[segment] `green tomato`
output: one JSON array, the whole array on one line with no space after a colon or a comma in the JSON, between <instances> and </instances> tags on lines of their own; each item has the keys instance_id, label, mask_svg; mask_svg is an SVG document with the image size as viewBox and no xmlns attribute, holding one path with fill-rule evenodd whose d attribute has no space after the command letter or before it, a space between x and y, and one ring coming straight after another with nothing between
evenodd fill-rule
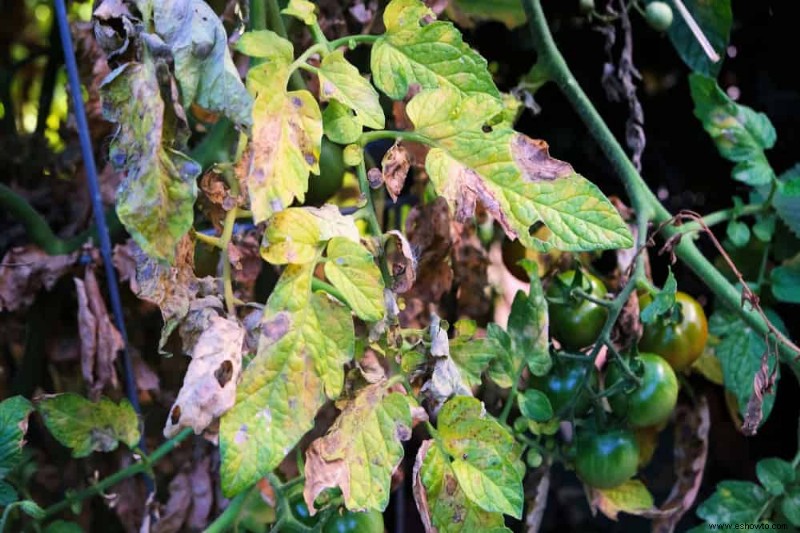
<instances>
[{"instance_id":1,"label":"green tomato","mask_svg":"<svg viewBox=\"0 0 800 533\"><path fill-rule=\"evenodd\" d=\"M676 295L676 301L680 306L680 320L676 322L669 318L659 318L654 323L643 325L643 334L639 342L639 349L643 352L655 353L667 360L674 370L681 371L691 366L700 356L703 352L708 338L708 323L702 307L696 300L687 294L679 291ZM640 310L645 308L652 300L648 293L639 298L639 304Z\"/></svg>"},{"instance_id":2,"label":"green tomato","mask_svg":"<svg viewBox=\"0 0 800 533\"><path fill-rule=\"evenodd\" d=\"M343 181L345 169L345 163L343 157L343 151L342 147L327 140L327 138L323 137L321 146L320 159L319 163L320 167L320 176L311 176L309 180L309 189L306 195L306 203L312 205L318 205L322 204L337 192L341 188Z\"/></svg>"},{"instance_id":3,"label":"green tomato","mask_svg":"<svg viewBox=\"0 0 800 533\"><path fill-rule=\"evenodd\" d=\"M374 511L356 512L345 511L341 514L337 513L330 517L323 528L323 533L384 533L384 524L382 512Z\"/></svg>"},{"instance_id":4,"label":"green tomato","mask_svg":"<svg viewBox=\"0 0 800 533\"><path fill-rule=\"evenodd\" d=\"M547 289L547 296L551 299L561 299L564 303L550 303L549 307L550 329L552 335L566 350L577 350L595 342L607 318L607 309L601 305L570 295L570 290L575 274L575 270L570 270L557 275L562 284L554 280ZM592 274L582 272L582 290L595 298L603 298L607 293L607 289L601 280Z\"/></svg>"},{"instance_id":5,"label":"green tomato","mask_svg":"<svg viewBox=\"0 0 800 533\"><path fill-rule=\"evenodd\" d=\"M304 500L302 492L298 491L289 498L289 508L294 518L299 522L307 526L312 527L318 522L318 518L316 516L312 517Z\"/></svg>"},{"instance_id":6,"label":"green tomato","mask_svg":"<svg viewBox=\"0 0 800 533\"><path fill-rule=\"evenodd\" d=\"M662 32L666 31L671 26L673 19L673 13L671 8L667 3L660 1L653 1L648 4L645 9L645 17L648 24L657 31Z\"/></svg>"},{"instance_id":7,"label":"green tomato","mask_svg":"<svg viewBox=\"0 0 800 533\"><path fill-rule=\"evenodd\" d=\"M594 0L579 0L579 11L584 14L591 13L595 8L595 4Z\"/></svg>"},{"instance_id":8,"label":"green tomato","mask_svg":"<svg viewBox=\"0 0 800 533\"><path fill-rule=\"evenodd\" d=\"M644 369L640 377L642 383L633 390L628 392L621 390L608 398L609 403L616 414L626 417L631 426L639 428L661 424L668 419L676 405L678 393L678 382L674 371L666 360L657 355L644 353L637 357ZM612 361L605 375L605 387L609 388L626 379L625 373L618 361Z\"/></svg>"},{"instance_id":9,"label":"green tomato","mask_svg":"<svg viewBox=\"0 0 800 533\"><path fill-rule=\"evenodd\" d=\"M584 483L591 487L605 489L616 487L633 477L636 473L639 460L639 451L637 442L633 433L627 430L613 430L605 432L581 435L577 437L575 468L577 474Z\"/></svg>"},{"instance_id":10,"label":"green tomato","mask_svg":"<svg viewBox=\"0 0 800 533\"><path fill-rule=\"evenodd\" d=\"M598 379L593 365L581 364L557 364L544 376L532 376L531 385L545 394L549 400L554 412L557 416L568 414L562 411L573 399L576 395L574 414L578 417L585 415L591 407L591 400L585 389L581 391L581 385L587 372L590 372L588 383L594 386Z\"/></svg>"}]
</instances>

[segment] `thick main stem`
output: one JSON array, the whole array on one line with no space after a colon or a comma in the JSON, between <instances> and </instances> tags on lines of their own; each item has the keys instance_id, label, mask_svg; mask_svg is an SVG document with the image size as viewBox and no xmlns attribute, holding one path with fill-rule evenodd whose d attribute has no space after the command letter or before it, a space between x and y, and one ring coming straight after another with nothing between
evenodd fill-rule
<instances>
[{"instance_id":1,"label":"thick main stem","mask_svg":"<svg viewBox=\"0 0 800 533\"><path fill-rule=\"evenodd\" d=\"M523 5L530 22L532 40L539 55L538 59L550 79L556 83L580 117L611 163L624 186L636 211L646 213L648 218L657 223L662 223L671 219L672 215L658 200L638 173L623 149L573 76L552 37L539 0L523 0ZM761 335L768 336L769 326L761 316L742 308L741 295L689 239L683 239L675 248L676 255L703 281L722 303L734 310ZM782 344L780 350L785 362L790 365L795 374L800 378L800 365L795 359L798 355ZM681 229L672 225L666 225L663 232L667 238L681 232Z\"/></svg>"}]
</instances>

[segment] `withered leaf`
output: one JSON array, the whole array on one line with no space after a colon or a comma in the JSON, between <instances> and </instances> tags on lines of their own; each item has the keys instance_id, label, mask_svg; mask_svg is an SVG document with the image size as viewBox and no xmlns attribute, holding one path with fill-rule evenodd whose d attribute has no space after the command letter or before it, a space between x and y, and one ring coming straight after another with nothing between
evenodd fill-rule
<instances>
[{"instance_id":1,"label":"withered leaf","mask_svg":"<svg viewBox=\"0 0 800 533\"><path fill-rule=\"evenodd\" d=\"M0 310L14 311L26 308L32 304L37 294L43 288L50 291L57 281L73 267L78 258L78 252L67 255L51 256L32 244L22 247L13 248L6 253L0 264Z\"/></svg>"},{"instance_id":2,"label":"withered leaf","mask_svg":"<svg viewBox=\"0 0 800 533\"><path fill-rule=\"evenodd\" d=\"M165 508L162 513L159 521L154 524L150 530L154 533L176 533L180 530L186 519L192 502L192 486L190 476L183 472L179 472L171 481L169 485L169 498Z\"/></svg>"},{"instance_id":3,"label":"withered leaf","mask_svg":"<svg viewBox=\"0 0 800 533\"><path fill-rule=\"evenodd\" d=\"M387 152L384 156L381 163L383 180L386 186L387 192L395 202L402 190L411 165L410 155L407 149L397 141Z\"/></svg>"},{"instance_id":4,"label":"withered leaf","mask_svg":"<svg viewBox=\"0 0 800 533\"><path fill-rule=\"evenodd\" d=\"M390 230L386 235L396 238L398 245L397 250L400 254L392 254L392 257L398 256L396 260L392 260L392 274L394 281L392 289L396 293L401 294L406 292L412 288L416 279L417 261L413 251L409 242L403 233L397 230Z\"/></svg>"}]
</instances>

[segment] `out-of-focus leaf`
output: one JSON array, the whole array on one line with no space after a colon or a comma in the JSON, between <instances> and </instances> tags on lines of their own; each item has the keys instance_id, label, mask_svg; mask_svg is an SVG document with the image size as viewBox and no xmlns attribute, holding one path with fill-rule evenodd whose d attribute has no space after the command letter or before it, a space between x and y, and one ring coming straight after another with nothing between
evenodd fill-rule
<instances>
[{"instance_id":1,"label":"out-of-focus leaf","mask_svg":"<svg viewBox=\"0 0 800 533\"><path fill-rule=\"evenodd\" d=\"M483 94L463 96L457 90L441 88L422 92L412 99L406 110L418 133L430 139L433 147L428 153L425 165L438 194L447 199L457 220L462 221L474 217L476 205L479 201L502 227L510 239L519 238L524 245L546 250L552 247L573 251L629 247L633 244L631 234L619 214L596 186L575 172L569 164L550 157L546 142L531 139L504 126L492 127L487 124L487 118L503 110L500 101ZM546 241L531 235L530 227L542 222L551 232Z\"/></svg>"},{"instance_id":2,"label":"out-of-focus leaf","mask_svg":"<svg viewBox=\"0 0 800 533\"><path fill-rule=\"evenodd\" d=\"M450 460L431 439L423 442L418 452L414 467L413 489L417 507L427 532L458 533L465 531L477 531L495 533L507 533L511 531L504 526L503 514L499 512L487 512L473 502L467 497L454 472Z\"/></svg>"},{"instance_id":3,"label":"out-of-focus leaf","mask_svg":"<svg viewBox=\"0 0 800 533\"><path fill-rule=\"evenodd\" d=\"M772 204L780 218L796 236L800 236L800 162L788 170L781 175L778 182L779 186L773 198Z\"/></svg>"},{"instance_id":4,"label":"out-of-focus leaf","mask_svg":"<svg viewBox=\"0 0 800 533\"><path fill-rule=\"evenodd\" d=\"M526 23L526 16L521 2L514 0L452 0L447 9L447 14L461 26L468 28L474 26L475 22L488 20L501 22L511 30Z\"/></svg>"},{"instance_id":5,"label":"out-of-focus leaf","mask_svg":"<svg viewBox=\"0 0 800 533\"><path fill-rule=\"evenodd\" d=\"M185 521L192 503L191 482L188 474L184 472L180 472L169 482L169 498L165 506L161 511L159 519L151 529L152 533L176 533L180 531Z\"/></svg>"},{"instance_id":6,"label":"out-of-focus leaf","mask_svg":"<svg viewBox=\"0 0 800 533\"><path fill-rule=\"evenodd\" d=\"M352 319L348 309L319 293L311 293L312 263L305 265L288 265L268 300L262 323L258 351L243 373L237 389L236 405L222 417L220 430L221 472L223 490L226 495L233 495L250 486L277 466L305 433L312 428L317 411L328 398L335 398L342 389L344 375L343 364L352 358L354 349L354 333Z\"/></svg>"},{"instance_id":7,"label":"out-of-focus leaf","mask_svg":"<svg viewBox=\"0 0 800 533\"><path fill-rule=\"evenodd\" d=\"M333 426L325 436L312 442L306 453L304 498L311 513L315 514L314 500L325 489L337 487L341 489L345 505L350 511L377 510L382 512L388 505L392 473L403 458L403 442L411 437L411 411L408 397L396 392L389 393L383 381L360 390L355 397L346 404Z\"/></svg>"},{"instance_id":8,"label":"out-of-focus leaf","mask_svg":"<svg viewBox=\"0 0 800 533\"><path fill-rule=\"evenodd\" d=\"M682 0L687 9L695 20L713 48L721 58L725 56L733 19L730 0ZM668 32L670 40L684 62L694 71L710 76L716 76L721 67L723 61L713 62L703 50L683 17L676 12Z\"/></svg>"},{"instance_id":9,"label":"out-of-focus leaf","mask_svg":"<svg viewBox=\"0 0 800 533\"><path fill-rule=\"evenodd\" d=\"M776 299L783 302L792 303L800 303L800 263L796 262L792 262L777 267L770 271L771 290Z\"/></svg>"},{"instance_id":10,"label":"out-of-focus leaf","mask_svg":"<svg viewBox=\"0 0 800 533\"><path fill-rule=\"evenodd\" d=\"M55 395L46 395L36 401L36 408L40 412L49 431L62 445L72 449L73 456L78 458L87 456L93 452L106 452L115 450L120 441L132 448L138 444L140 437L139 420L131 404L125 398L117 404L106 398L102 398L97 402L92 402L77 394L66 393Z\"/></svg>"},{"instance_id":11,"label":"out-of-focus leaf","mask_svg":"<svg viewBox=\"0 0 800 533\"><path fill-rule=\"evenodd\" d=\"M529 389L517 395L517 400L521 414L525 417L538 422L545 422L551 419L554 415L552 406L549 400L545 394L535 389Z\"/></svg>"},{"instance_id":12,"label":"out-of-focus leaf","mask_svg":"<svg viewBox=\"0 0 800 533\"><path fill-rule=\"evenodd\" d=\"M781 510L792 525L796 527L800 527L800 487L796 486L789 489L784 497L781 501Z\"/></svg>"},{"instance_id":13,"label":"out-of-focus leaf","mask_svg":"<svg viewBox=\"0 0 800 533\"><path fill-rule=\"evenodd\" d=\"M639 480L631 479L621 485L610 489L592 489L592 505L612 520L617 520L619 512L635 515L650 514L654 509L654 500L646 486Z\"/></svg>"},{"instance_id":14,"label":"out-of-focus leaf","mask_svg":"<svg viewBox=\"0 0 800 533\"><path fill-rule=\"evenodd\" d=\"M343 237L334 237L329 242L327 248L327 259L324 266L325 275L335 287L340 290L348 306L363 320L372 322L380 320L384 315L384 285L382 275L372 255L359 243Z\"/></svg>"},{"instance_id":15,"label":"out-of-focus leaf","mask_svg":"<svg viewBox=\"0 0 800 533\"><path fill-rule=\"evenodd\" d=\"M740 220L730 220L726 228L726 234L732 245L737 248L740 248L744 246L749 242L751 233L748 225Z\"/></svg>"},{"instance_id":16,"label":"out-of-focus leaf","mask_svg":"<svg viewBox=\"0 0 800 533\"><path fill-rule=\"evenodd\" d=\"M205 430L214 420L220 417L234 405L236 397L236 388L242 365L242 354L245 331L243 327L238 321L216 316L212 316L194 345L191 355L192 359L187 370L182 386L172 407L164 429L164 435L168 438L175 436L183 427L190 427L198 434Z\"/></svg>"},{"instance_id":17,"label":"out-of-focus leaf","mask_svg":"<svg viewBox=\"0 0 800 533\"><path fill-rule=\"evenodd\" d=\"M0 483L9 472L18 464L22 457L21 452L28 426L28 417L33 408L29 401L21 396L12 396L0 402ZM4 483L5 487L4 494L4 499L8 498L13 488ZM13 492L14 500L17 493Z\"/></svg>"},{"instance_id":18,"label":"out-of-focus leaf","mask_svg":"<svg viewBox=\"0 0 800 533\"><path fill-rule=\"evenodd\" d=\"M780 495L784 493L788 485L794 483L796 476L795 469L793 465L787 461L777 458L767 458L759 461L756 466L756 471L758 479L767 491L774 495Z\"/></svg>"},{"instance_id":19,"label":"out-of-focus leaf","mask_svg":"<svg viewBox=\"0 0 800 533\"><path fill-rule=\"evenodd\" d=\"M60 278L74 266L79 256L77 252L72 254L51 256L35 246L29 245L24 247L16 247L9 250L5 255L0 263L0 310L16 311L30 306L41 288L50 290Z\"/></svg>"},{"instance_id":20,"label":"out-of-focus leaf","mask_svg":"<svg viewBox=\"0 0 800 533\"><path fill-rule=\"evenodd\" d=\"M716 356L712 351L706 350L701 355L692 365L692 371L697 372L702 375L708 380L713 383L720 386L724 385L724 379L721 365L718 358Z\"/></svg>"},{"instance_id":21,"label":"out-of-focus leaf","mask_svg":"<svg viewBox=\"0 0 800 533\"><path fill-rule=\"evenodd\" d=\"M712 496L698 507L697 512L698 516L710 523L754 523L759 517L761 511L769 496L767 492L757 484L743 481L723 481L717 485L716 490Z\"/></svg>"},{"instance_id":22,"label":"out-of-focus leaf","mask_svg":"<svg viewBox=\"0 0 800 533\"><path fill-rule=\"evenodd\" d=\"M385 117L379 101L379 95L372 85L363 77L356 68L345 59L343 51L337 50L325 56L322 61L318 70L320 86L320 99L324 101L335 100L354 111L357 119L363 125L375 129L383 129L385 125Z\"/></svg>"},{"instance_id":23,"label":"out-of-focus leaf","mask_svg":"<svg viewBox=\"0 0 800 533\"><path fill-rule=\"evenodd\" d=\"M171 50L174 62L175 77L180 85L182 105L187 109L194 103L211 112L221 112L239 127L249 127L252 122L252 100L240 78L228 49L226 33L221 21L211 7L203 0L160 0L152 2L152 18L156 32Z\"/></svg>"},{"instance_id":24,"label":"out-of-focus leaf","mask_svg":"<svg viewBox=\"0 0 800 533\"><path fill-rule=\"evenodd\" d=\"M60 520L56 520L50 523L43 529L44 533L84 533L83 529L77 523Z\"/></svg>"}]
</instances>

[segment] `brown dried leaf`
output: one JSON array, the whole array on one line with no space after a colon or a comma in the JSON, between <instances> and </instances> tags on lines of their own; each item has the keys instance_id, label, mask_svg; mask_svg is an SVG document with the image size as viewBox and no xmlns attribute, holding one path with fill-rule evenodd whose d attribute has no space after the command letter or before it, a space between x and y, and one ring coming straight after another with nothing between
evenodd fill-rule
<instances>
[{"instance_id":1,"label":"brown dried leaf","mask_svg":"<svg viewBox=\"0 0 800 533\"><path fill-rule=\"evenodd\" d=\"M106 386L117 387L117 379L114 363L118 352L124 349L124 342L119 332L111 322L92 267L86 267L84 281L74 278L78 299L78 320L81 343L81 366L84 379L89 387L89 396L96 401Z\"/></svg>"},{"instance_id":2,"label":"brown dried leaf","mask_svg":"<svg viewBox=\"0 0 800 533\"><path fill-rule=\"evenodd\" d=\"M133 239L128 239L125 244L117 244L114 248L112 257L112 261L118 273L120 282L128 281L131 290L134 294L138 294L139 288L136 278L136 270L137 268L136 255L138 247Z\"/></svg>"},{"instance_id":3,"label":"brown dried leaf","mask_svg":"<svg viewBox=\"0 0 800 533\"><path fill-rule=\"evenodd\" d=\"M440 327L440 318L434 314L431 318L430 333L431 340L430 355L434 358L433 369L429 380L422 386L421 391L432 400L434 411L438 411L449 398L456 395L465 396L472 396L472 391L469 385L462 376L458 367L450 356L449 342L447 331Z\"/></svg>"},{"instance_id":4,"label":"brown dried leaf","mask_svg":"<svg viewBox=\"0 0 800 533\"><path fill-rule=\"evenodd\" d=\"M62 276L66 274L75 264L79 256L77 252L68 255L50 256L34 245L13 248L7 252L0 264L0 310L15 311L29 307L33 302L37 294L42 288L50 290Z\"/></svg>"},{"instance_id":5,"label":"brown dried leaf","mask_svg":"<svg viewBox=\"0 0 800 533\"><path fill-rule=\"evenodd\" d=\"M382 176L386 186L387 192L395 203L402 190L411 165L410 154L406 147L397 142L387 151L382 160Z\"/></svg>"},{"instance_id":6,"label":"brown dried leaf","mask_svg":"<svg viewBox=\"0 0 800 533\"><path fill-rule=\"evenodd\" d=\"M396 293L401 294L410 290L413 286L416 279L417 261L410 244L404 235L399 230L391 230L386 234L396 238L399 245L397 249L399 254L390 254L390 261L394 283L392 289Z\"/></svg>"},{"instance_id":7,"label":"brown dried leaf","mask_svg":"<svg viewBox=\"0 0 800 533\"><path fill-rule=\"evenodd\" d=\"M488 275L489 257L478 237L474 226L453 222L451 226L451 234L454 245L452 251L452 261L455 284L458 288L456 295L459 309L462 316L478 319L483 317L488 313L490 305L490 296L487 292L489 288Z\"/></svg>"},{"instance_id":8,"label":"brown dried leaf","mask_svg":"<svg viewBox=\"0 0 800 533\"><path fill-rule=\"evenodd\" d=\"M527 498L528 506L528 511L525 518L525 524L527 533L536 533L539 531L547 504L548 496L550 485L550 469L548 465L545 465L534 473L537 478L535 494Z\"/></svg>"},{"instance_id":9,"label":"brown dried leaf","mask_svg":"<svg viewBox=\"0 0 800 533\"><path fill-rule=\"evenodd\" d=\"M701 484L706 464L709 443L710 415L707 398L701 396L694 407L682 404L676 408L675 444L674 448L676 481L668 497L661 505L659 510L662 515L654 518L651 531L658 533L671 533L684 514L693 506Z\"/></svg>"},{"instance_id":10,"label":"brown dried leaf","mask_svg":"<svg viewBox=\"0 0 800 533\"><path fill-rule=\"evenodd\" d=\"M114 498L110 502L110 507L114 510L127 533L139 533L144 519L147 494L142 476L136 476L125 479L114 487ZM133 461L131 454L121 454L120 459L119 470L129 467Z\"/></svg>"},{"instance_id":11,"label":"brown dried leaf","mask_svg":"<svg viewBox=\"0 0 800 533\"><path fill-rule=\"evenodd\" d=\"M755 435L761 423L763 416L763 407L764 395L774 393L774 385L777 378L778 366L777 361L772 371L769 367L769 360L771 353L771 349L767 348L762 355L760 369L754 374L753 387L753 393L749 398L741 430L744 435L750 436Z\"/></svg>"},{"instance_id":12,"label":"brown dried leaf","mask_svg":"<svg viewBox=\"0 0 800 533\"><path fill-rule=\"evenodd\" d=\"M245 332L240 322L212 315L209 320L208 326L197 339L183 385L173 406L164 429L164 434L168 439L174 436L184 427L191 427L198 435L234 405L236 397L236 387L241 368L242 350Z\"/></svg>"},{"instance_id":13,"label":"brown dried leaf","mask_svg":"<svg viewBox=\"0 0 800 533\"><path fill-rule=\"evenodd\" d=\"M194 467L189 475L189 479L191 486L191 493L192 499L191 508L186 519L186 527L191 531L202 531L208 524L208 519L214 499L214 496L211 473L211 464L210 457L206 456L201 460L196 462Z\"/></svg>"},{"instance_id":14,"label":"brown dried leaf","mask_svg":"<svg viewBox=\"0 0 800 533\"><path fill-rule=\"evenodd\" d=\"M177 533L185 522L192 502L192 482L188 474L181 472L176 475L171 481L169 485L169 490L170 496L165 508L158 522L153 525L150 531L154 533Z\"/></svg>"}]
</instances>

